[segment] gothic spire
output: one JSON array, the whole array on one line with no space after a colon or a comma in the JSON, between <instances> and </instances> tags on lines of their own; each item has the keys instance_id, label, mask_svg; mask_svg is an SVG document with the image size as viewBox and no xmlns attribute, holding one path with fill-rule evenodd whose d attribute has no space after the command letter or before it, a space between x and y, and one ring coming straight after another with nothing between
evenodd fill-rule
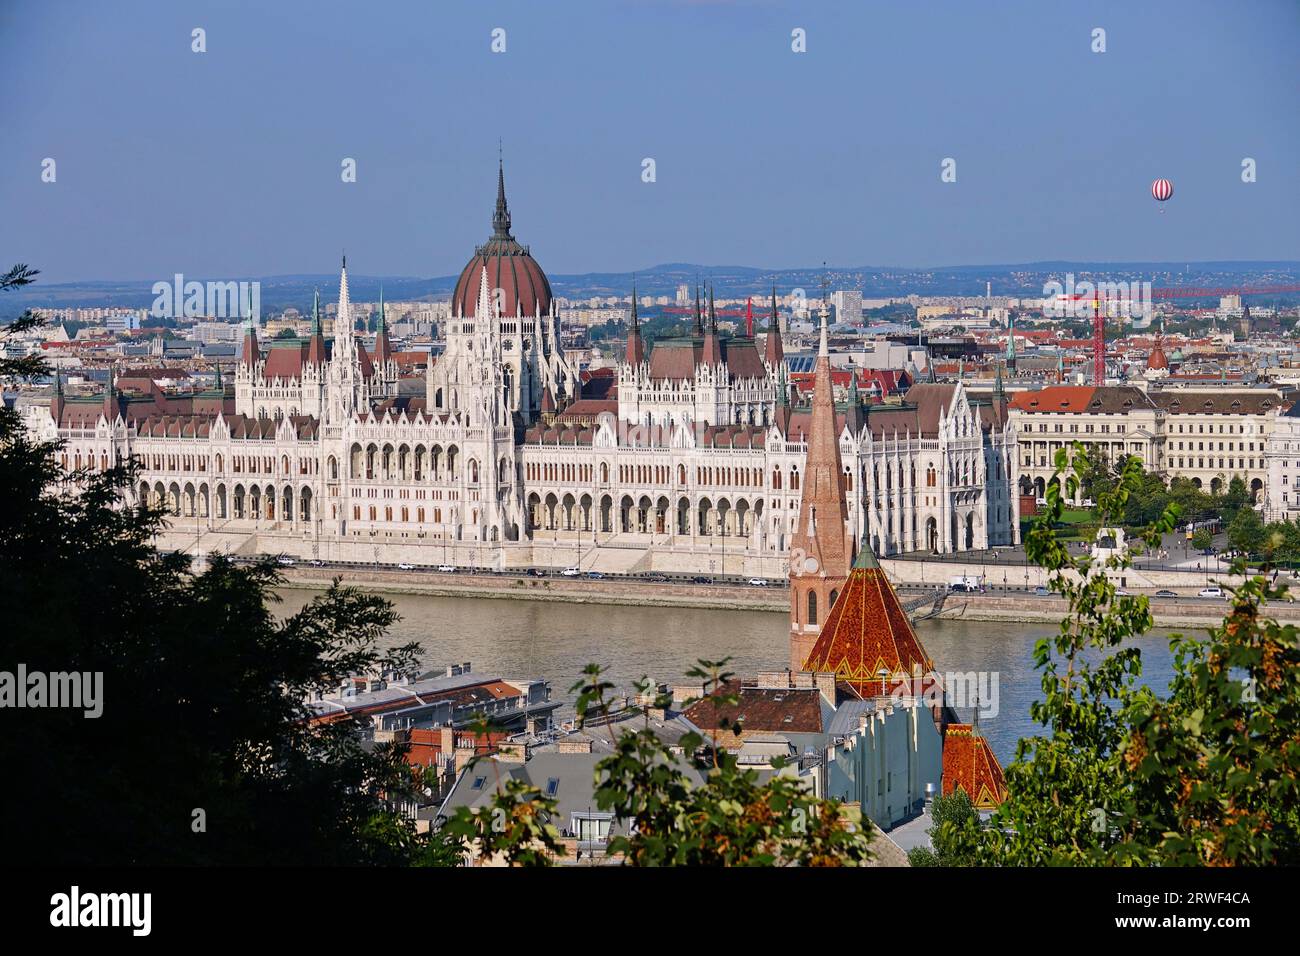
<instances>
[{"instance_id":1,"label":"gothic spire","mask_svg":"<svg viewBox=\"0 0 1300 956\"><path fill-rule=\"evenodd\" d=\"M782 364L784 356L780 332L775 284L773 285L771 296L771 317L764 344L764 358L769 365L775 367Z\"/></svg>"},{"instance_id":2,"label":"gothic spire","mask_svg":"<svg viewBox=\"0 0 1300 956\"><path fill-rule=\"evenodd\" d=\"M391 359L392 355L391 345L387 331L382 289L381 284L379 294L378 311L374 357L376 363L380 366L386 366Z\"/></svg>"},{"instance_id":3,"label":"gothic spire","mask_svg":"<svg viewBox=\"0 0 1300 956\"><path fill-rule=\"evenodd\" d=\"M624 360L635 368L645 361L644 343L642 339L640 331L636 290L634 277L632 287L632 301L627 343Z\"/></svg>"},{"instance_id":4,"label":"gothic spire","mask_svg":"<svg viewBox=\"0 0 1300 956\"><path fill-rule=\"evenodd\" d=\"M698 336L702 336L704 332L701 309L700 292L698 281L695 288L694 323L694 335Z\"/></svg>"},{"instance_id":5,"label":"gothic spire","mask_svg":"<svg viewBox=\"0 0 1300 956\"><path fill-rule=\"evenodd\" d=\"M307 360L311 364L318 366L325 364L326 359L323 333L320 316L319 289L314 290L313 313Z\"/></svg>"},{"instance_id":6,"label":"gothic spire","mask_svg":"<svg viewBox=\"0 0 1300 956\"><path fill-rule=\"evenodd\" d=\"M504 182L503 161L499 154L498 190L495 209L493 217L493 239L508 239L512 238L510 233L511 223L505 192Z\"/></svg>"}]
</instances>

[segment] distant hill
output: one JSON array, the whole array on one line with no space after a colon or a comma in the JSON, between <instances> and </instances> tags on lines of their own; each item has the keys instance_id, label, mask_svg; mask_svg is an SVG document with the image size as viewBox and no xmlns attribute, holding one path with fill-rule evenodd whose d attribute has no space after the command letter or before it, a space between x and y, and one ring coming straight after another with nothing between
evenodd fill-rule
<instances>
[{"instance_id":1,"label":"distant hill","mask_svg":"<svg viewBox=\"0 0 1300 956\"><path fill-rule=\"evenodd\" d=\"M774 283L781 294L803 287L811 298L819 294L824 278L832 289L860 289L868 299L905 295L982 295L989 283L994 295L1041 296L1044 282L1073 271L1077 279L1101 277L1111 281L1150 281L1156 287L1208 287L1300 285L1300 261L1259 261L1186 263L1045 261L1028 263L974 266L962 265L926 269L876 266L765 269L740 265L710 266L688 263L665 263L634 272L639 294L673 296L680 283L712 282L719 297L765 294ZM171 281L169 276L151 280L101 280L47 285L38 283L0 297L0 320L12 319L29 307L117 306L146 309L154 303L153 281ZM373 302L382 283L386 300L433 300L449 296L458 277L348 276L353 299ZM325 302L337 297L337 274L268 276L260 278L262 313L293 306L305 311L310 308L313 291L318 287ZM574 299L627 295L634 273L624 272L549 275L554 294ZM1280 296L1283 301L1296 301L1300 296ZM204 277L186 276L186 280L205 281Z\"/></svg>"}]
</instances>

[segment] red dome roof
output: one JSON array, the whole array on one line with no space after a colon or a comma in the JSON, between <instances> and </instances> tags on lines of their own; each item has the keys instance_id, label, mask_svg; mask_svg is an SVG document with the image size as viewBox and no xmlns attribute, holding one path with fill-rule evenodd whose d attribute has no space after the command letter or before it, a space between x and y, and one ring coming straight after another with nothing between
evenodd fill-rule
<instances>
[{"instance_id":1,"label":"red dome roof","mask_svg":"<svg viewBox=\"0 0 1300 956\"><path fill-rule=\"evenodd\" d=\"M522 315L549 314L552 295L546 275L531 256L528 248L519 244L510 233L511 222L505 198L503 171L499 169L498 194L493 220L494 234L485 245L478 247L458 279L452 299L452 315L475 316L483 271L486 267L489 294L498 289L502 290L501 309L504 315Z\"/></svg>"},{"instance_id":2,"label":"red dome roof","mask_svg":"<svg viewBox=\"0 0 1300 956\"><path fill-rule=\"evenodd\" d=\"M1147 366L1149 370L1169 370L1169 363L1162 347L1161 336L1157 334L1153 348L1149 355Z\"/></svg>"}]
</instances>

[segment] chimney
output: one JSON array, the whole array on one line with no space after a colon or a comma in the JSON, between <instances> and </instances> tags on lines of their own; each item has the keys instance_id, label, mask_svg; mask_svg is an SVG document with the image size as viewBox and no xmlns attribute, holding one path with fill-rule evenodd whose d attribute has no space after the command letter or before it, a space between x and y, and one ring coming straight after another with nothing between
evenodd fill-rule
<instances>
[{"instance_id":1,"label":"chimney","mask_svg":"<svg viewBox=\"0 0 1300 956\"><path fill-rule=\"evenodd\" d=\"M588 737L574 737L570 738L564 738L556 742L556 753L581 753L588 754L592 753L592 740Z\"/></svg>"},{"instance_id":2,"label":"chimney","mask_svg":"<svg viewBox=\"0 0 1300 956\"><path fill-rule=\"evenodd\" d=\"M475 755L475 751L473 747L459 747L454 750L454 768L457 775L472 761Z\"/></svg>"},{"instance_id":3,"label":"chimney","mask_svg":"<svg viewBox=\"0 0 1300 956\"><path fill-rule=\"evenodd\" d=\"M836 687L835 674L831 672L814 672L813 679L823 698L833 707L836 703Z\"/></svg>"},{"instance_id":4,"label":"chimney","mask_svg":"<svg viewBox=\"0 0 1300 956\"><path fill-rule=\"evenodd\" d=\"M522 741L503 741L498 745L497 758L501 763L526 763L529 756L529 749L526 743Z\"/></svg>"}]
</instances>

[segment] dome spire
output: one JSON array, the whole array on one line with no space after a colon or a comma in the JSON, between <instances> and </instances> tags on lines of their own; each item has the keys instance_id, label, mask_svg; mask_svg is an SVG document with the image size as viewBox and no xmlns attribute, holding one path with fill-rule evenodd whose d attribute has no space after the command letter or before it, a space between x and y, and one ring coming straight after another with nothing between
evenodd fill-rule
<instances>
[{"instance_id":1,"label":"dome spire","mask_svg":"<svg viewBox=\"0 0 1300 956\"><path fill-rule=\"evenodd\" d=\"M504 183L503 161L499 146L499 156L498 189L495 210L493 218L494 239L507 239L512 238L510 233L511 223L505 192Z\"/></svg>"}]
</instances>

